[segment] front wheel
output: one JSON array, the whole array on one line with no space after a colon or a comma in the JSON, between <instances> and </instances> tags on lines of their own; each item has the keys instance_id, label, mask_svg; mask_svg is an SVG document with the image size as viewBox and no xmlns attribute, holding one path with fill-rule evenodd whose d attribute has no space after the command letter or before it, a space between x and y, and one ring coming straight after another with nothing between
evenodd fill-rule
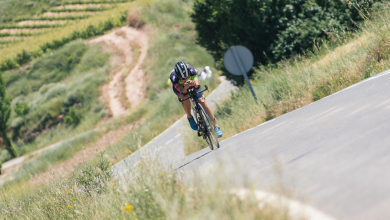
<instances>
[{"instance_id":1,"label":"front wheel","mask_svg":"<svg viewBox=\"0 0 390 220\"><path fill-rule=\"evenodd\" d=\"M203 131L204 129L204 138L208 144L211 150L215 150L219 148L220 147L216 133L214 124L210 119L203 107L199 104L200 116L201 121L204 122Z\"/></svg>"}]
</instances>

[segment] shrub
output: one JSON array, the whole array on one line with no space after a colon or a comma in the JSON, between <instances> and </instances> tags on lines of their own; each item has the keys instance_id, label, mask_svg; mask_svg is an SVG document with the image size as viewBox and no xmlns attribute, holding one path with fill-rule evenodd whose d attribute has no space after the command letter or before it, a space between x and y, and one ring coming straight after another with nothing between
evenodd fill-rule
<instances>
[{"instance_id":1,"label":"shrub","mask_svg":"<svg viewBox=\"0 0 390 220\"><path fill-rule=\"evenodd\" d=\"M30 110L30 108L27 103L23 102L19 102L17 103L16 104L14 110L16 114L20 117L22 117L28 114Z\"/></svg>"},{"instance_id":2,"label":"shrub","mask_svg":"<svg viewBox=\"0 0 390 220\"><path fill-rule=\"evenodd\" d=\"M78 109L74 107L70 107L69 110L69 111L64 120L64 123L68 125L77 126L80 122L82 118L83 115L81 111Z\"/></svg>"}]
</instances>

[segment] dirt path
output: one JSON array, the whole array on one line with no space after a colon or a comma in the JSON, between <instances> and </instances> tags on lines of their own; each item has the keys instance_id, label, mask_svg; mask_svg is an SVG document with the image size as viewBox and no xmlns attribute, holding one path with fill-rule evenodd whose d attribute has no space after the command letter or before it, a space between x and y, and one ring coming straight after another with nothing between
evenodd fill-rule
<instances>
[{"instance_id":1,"label":"dirt path","mask_svg":"<svg viewBox=\"0 0 390 220\"><path fill-rule=\"evenodd\" d=\"M146 85L146 79L144 75L144 71L142 67L143 62L147 55L148 45L148 36L143 32L137 31L139 32L133 32L134 34L132 36L141 47L141 53L138 59L136 66L131 70L130 74L126 77L125 81L126 85L126 95L128 100L131 104L131 107L135 107L137 105L145 99ZM137 29L131 28L133 31Z\"/></svg>"},{"instance_id":2,"label":"dirt path","mask_svg":"<svg viewBox=\"0 0 390 220\"><path fill-rule=\"evenodd\" d=\"M109 105L114 118L120 116L127 112L126 108L121 104L120 97L122 87L121 86L123 77L127 75L125 80L126 86L126 95L128 100L131 104L131 107L134 107L145 99L146 81L142 67L143 62L147 54L148 44L148 38L145 32L131 27L122 27L111 33L92 40L91 43L96 43L101 42L113 48L117 54L122 56L123 61L120 65L119 70L114 74L113 79L107 86L103 88L103 92L107 92L109 99ZM134 68L130 70L133 61L132 58L132 44L137 43L141 48L141 53Z\"/></svg>"}]
</instances>

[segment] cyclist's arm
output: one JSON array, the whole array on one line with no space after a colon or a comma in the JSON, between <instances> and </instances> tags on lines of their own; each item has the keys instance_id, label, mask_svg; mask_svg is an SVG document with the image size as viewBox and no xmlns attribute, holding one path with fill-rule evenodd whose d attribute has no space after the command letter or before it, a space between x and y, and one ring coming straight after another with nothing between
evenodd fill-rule
<instances>
[{"instance_id":1,"label":"cyclist's arm","mask_svg":"<svg viewBox=\"0 0 390 220\"><path fill-rule=\"evenodd\" d=\"M191 86L188 84L184 84L184 86L183 86L179 84L176 88L179 92L183 94L187 93L187 89Z\"/></svg>"}]
</instances>

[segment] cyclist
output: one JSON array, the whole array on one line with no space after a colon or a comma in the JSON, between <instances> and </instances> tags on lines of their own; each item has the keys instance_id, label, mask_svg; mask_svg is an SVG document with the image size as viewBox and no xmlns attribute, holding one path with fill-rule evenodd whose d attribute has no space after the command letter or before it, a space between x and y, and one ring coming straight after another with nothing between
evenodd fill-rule
<instances>
[{"instance_id":1,"label":"cyclist","mask_svg":"<svg viewBox=\"0 0 390 220\"><path fill-rule=\"evenodd\" d=\"M181 99L185 99L188 95L187 89L194 86L197 91L201 91L196 70L191 66L183 62L178 62L175 66L173 71L170 75L170 80L172 83L174 93ZM205 100L203 93L199 93L197 97L199 102L205 110L206 112L213 120L217 137L222 137L223 133L218 126L212 110ZM194 130L198 130L198 127L196 123L191 114L191 103L188 99L182 102L183 107L187 115L187 118L192 129Z\"/></svg>"}]
</instances>

